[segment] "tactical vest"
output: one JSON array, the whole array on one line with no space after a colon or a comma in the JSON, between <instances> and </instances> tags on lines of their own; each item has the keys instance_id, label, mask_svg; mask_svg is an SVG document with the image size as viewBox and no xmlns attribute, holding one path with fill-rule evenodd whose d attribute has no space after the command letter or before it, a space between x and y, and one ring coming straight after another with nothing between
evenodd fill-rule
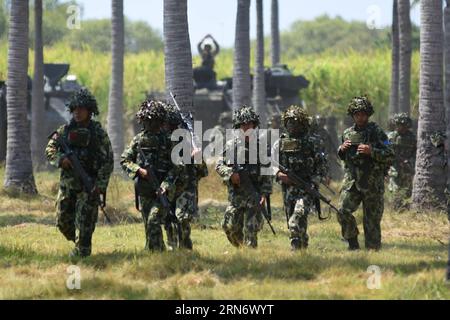
<instances>
[{"instance_id":1,"label":"tactical vest","mask_svg":"<svg viewBox=\"0 0 450 320\"><path fill-rule=\"evenodd\" d=\"M161 147L167 143L166 138L161 134L143 134L138 144L138 151L137 157L136 161L139 166L144 167L146 164L152 167L155 174L159 181L160 182L166 177L167 173L170 169L171 165L170 149L166 150ZM142 150L143 155L139 151Z\"/></svg>"},{"instance_id":2,"label":"tactical vest","mask_svg":"<svg viewBox=\"0 0 450 320\"><path fill-rule=\"evenodd\" d=\"M314 147L309 139L308 140L309 135L299 138L292 138L287 135L282 135L280 141L280 163L284 166L294 171L294 173L302 178L307 180L311 179L314 174L316 170L315 163L314 158L315 160Z\"/></svg>"},{"instance_id":3,"label":"tactical vest","mask_svg":"<svg viewBox=\"0 0 450 320\"><path fill-rule=\"evenodd\" d=\"M73 121L64 127L63 137L72 151L79 160L82 166L90 177L96 177L97 173L100 168L100 163L102 160L98 151L99 143L94 124L92 120L87 127L80 127Z\"/></svg>"}]
</instances>

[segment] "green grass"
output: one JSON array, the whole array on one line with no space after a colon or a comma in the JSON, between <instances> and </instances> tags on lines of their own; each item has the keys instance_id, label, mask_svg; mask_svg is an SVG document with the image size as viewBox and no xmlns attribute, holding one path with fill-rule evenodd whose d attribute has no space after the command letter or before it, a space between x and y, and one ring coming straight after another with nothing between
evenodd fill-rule
<instances>
[{"instance_id":1,"label":"green grass","mask_svg":"<svg viewBox=\"0 0 450 320\"><path fill-rule=\"evenodd\" d=\"M93 238L93 256L81 261L71 261L67 256L73 244L67 242L54 226L54 200L57 184L57 173L38 173L36 179L40 195L33 197L13 197L2 191L0 197L0 299L300 299L450 299L449 286L444 281L447 252L448 223L445 215L438 213L423 214L411 212L396 213L387 209L382 223L384 248L379 252L347 252L345 242L341 241L338 223L334 217L330 221L320 222L316 217L310 216L310 248L305 252L291 253L283 214L280 207L279 192L274 196L274 225L278 234L274 237L266 226L260 235L258 250L236 249L229 244L220 226L226 193L215 173L211 172L210 176L201 183L201 216L193 225L194 252L180 251L160 253L144 252L144 229L134 208L131 183L117 178L112 181L108 196L110 202L107 210L115 223L111 226L104 224L102 216ZM66 289L67 268L74 263L81 269L81 290ZM367 288L368 273L367 268L372 265L381 267L381 289L371 290ZM361 224L361 212L357 212L357 221ZM207 199L213 189L215 199ZM5 173L0 168L0 181Z\"/></svg>"}]
</instances>

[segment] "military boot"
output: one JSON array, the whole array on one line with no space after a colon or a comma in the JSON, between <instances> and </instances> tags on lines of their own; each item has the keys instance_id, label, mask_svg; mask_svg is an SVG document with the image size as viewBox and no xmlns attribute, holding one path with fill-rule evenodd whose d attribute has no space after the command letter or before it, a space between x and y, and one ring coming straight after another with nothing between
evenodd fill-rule
<instances>
[{"instance_id":1,"label":"military boot","mask_svg":"<svg viewBox=\"0 0 450 320\"><path fill-rule=\"evenodd\" d=\"M357 250L361 249L360 248L359 243L357 237L353 237L353 238L348 239L348 250L352 251Z\"/></svg>"},{"instance_id":2,"label":"military boot","mask_svg":"<svg viewBox=\"0 0 450 320\"><path fill-rule=\"evenodd\" d=\"M302 248L301 247L300 239L299 239L296 238L291 240L291 251L296 251Z\"/></svg>"}]
</instances>

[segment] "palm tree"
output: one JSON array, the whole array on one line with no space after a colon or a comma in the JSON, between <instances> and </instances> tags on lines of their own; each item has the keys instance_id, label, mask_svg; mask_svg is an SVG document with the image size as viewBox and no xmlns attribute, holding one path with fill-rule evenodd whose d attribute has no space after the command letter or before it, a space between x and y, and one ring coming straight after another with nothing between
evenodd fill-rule
<instances>
[{"instance_id":1,"label":"palm tree","mask_svg":"<svg viewBox=\"0 0 450 320\"><path fill-rule=\"evenodd\" d=\"M251 101L251 87L250 64L250 37L249 32L250 26L250 0L237 0L237 12L235 36L234 70L233 77L233 109L237 109L243 105L249 105Z\"/></svg>"},{"instance_id":2,"label":"palm tree","mask_svg":"<svg viewBox=\"0 0 450 320\"><path fill-rule=\"evenodd\" d=\"M444 50L445 62L445 97L446 123L447 127L446 129L447 141L447 145L449 145L450 137L450 0L446 0L446 6L444 10L444 24L445 46ZM446 280L450 282L450 242L449 244L449 250L447 267ZM450 166L447 164L447 186L450 186ZM450 152L447 152L447 163L450 163Z\"/></svg>"},{"instance_id":3,"label":"palm tree","mask_svg":"<svg viewBox=\"0 0 450 320\"><path fill-rule=\"evenodd\" d=\"M272 0L271 7L271 53L272 65L275 65L280 63L280 44L279 21L279 13L278 0Z\"/></svg>"},{"instance_id":4,"label":"palm tree","mask_svg":"<svg viewBox=\"0 0 450 320\"><path fill-rule=\"evenodd\" d=\"M111 48L112 52L112 69L109 96L108 117L107 121L108 129L108 133L110 137L114 155L114 165L116 173L120 171L120 157L123 151L124 147L123 110L123 89L124 67L124 21L123 0L112 0L112 44Z\"/></svg>"},{"instance_id":5,"label":"palm tree","mask_svg":"<svg viewBox=\"0 0 450 320\"><path fill-rule=\"evenodd\" d=\"M256 51L255 60L256 58L255 69L254 83L253 94L253 103L256 109L260 116L262 126L265 126L267 118L266 111L266 100L265 83L264 60L264 38L263 15L263 0L256 0L257 22L257 30Z\"/></svg>"},{"instance_id":6,"label":"palm tree","mask_svg":"<svg viewBox=\"0 0 450 320\"><path fill-rule=\"evenodd\" d=\"M194 91L193 84L192 53L191 51L187 12L187 0L164 0L164 41L165 63L165 71L166 93L168 101L171 101L170 92L176 95L178 103L183 112L193 111L193 95Z\"/></svg>"},{"instance_id":7,"label":"palm tree","mask_svg":"<svg viewBox=\"0 0 450 320\"><path fill-rule=\"evenodd\" d=\"M31 151L33 163L35 167L41 167L45 162L44 152L45 144L45 129L44 122L45 118L44 95L44 79L43 70L44 66L43 47L42 22L42 0L35 0L34 7L35 21L34 70L34 74L32 90L31 122Z\"/></svg>"},{"instance_id":8,"label":"palm tree","mask_svg":"<svg viewBox=\"0 0 450 320\"><path fill-rule=\"evenodd\" d=\"M445 88L444 92L445 98L445 105L447 124L447 136L450 140L450 0L446 0L446 6L444 10L444 31L445 41L444 54L445 60L444 64L445 72ZM449 174L449 184L450 182L450 166L448 166ZM450 157L450 152L448 152L448 156Z\"/></svg>"},{"instance_id":9,"label":"palm tree","mask_svg":"<svg viewBox=\"0 0 450 320\"><path fill-rule=\"evenodd\" d=\"M445 132L445 112L443 104L444 99L443 86L443 13L441 0L420 1L421 20L420 39L420 83L418 138L415 175L413 185L413 193L412 197L414 207L421 209L431 209L438 203L444 203L444 190L446 179L441 153L432 144L430 138L435 132Z\"/></svg>"},{"instance_id":10,"label":"palm tree","mask_svg":"<svg viewBox=\"0 0 450 320\"><path fill-rule=\"evenodd\" d=\"M411 68L411 58L412 54L411 43L412 39L411 32L411 26L410 11L411 9L410 0L398 0L398 15L399 37L399 111L409 114L410 112L410 90Z\"/></svg>"},{"instance_id":11,"label":"palm tree","mask_svg":"<svg viewBox=\"0 0 450 320\"><path fill-rule=\"evenodd\" d=\"M28 33L29 5L28 1L20 0L11 1L9 32L8 65L8 73L7 82L8 86L7 95L7 146L6 167L4 187L8 189L13 189L27 193L37 193L33 175L30 144L30 131L27 116L27 80L28 58Z\"/></svg>"},{"instance_id":12,"label":"palm tree","mask_svg":"<svg viewBox=\"0 0 450 320\"><path fill-rule=\"evenodd\" d=\"M398 17L398 0L393 0L393 11L392 34L392 72L391 81L390 104L389 112L391 116L392 115L398 113L399 107L399 40Z\"/></svg>"}]
</instances>

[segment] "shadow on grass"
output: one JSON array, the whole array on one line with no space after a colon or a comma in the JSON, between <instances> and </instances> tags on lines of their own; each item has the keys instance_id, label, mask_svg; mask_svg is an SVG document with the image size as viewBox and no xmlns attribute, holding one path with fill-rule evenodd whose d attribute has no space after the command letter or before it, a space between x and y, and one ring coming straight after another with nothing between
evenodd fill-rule
<instances>
[{"instance_id":1,"label":"shadow on grass","mask_svg":"<svg viewBox=\"0 0 450 320\"><path fill-rule=\"evenodd\" d=\"M0 227L14 226L26 223L33 223L47 225L55 225L55 215L38 216L30 214L7 214L5 215L0 215Z\"/></svg>"}]
</instances>

